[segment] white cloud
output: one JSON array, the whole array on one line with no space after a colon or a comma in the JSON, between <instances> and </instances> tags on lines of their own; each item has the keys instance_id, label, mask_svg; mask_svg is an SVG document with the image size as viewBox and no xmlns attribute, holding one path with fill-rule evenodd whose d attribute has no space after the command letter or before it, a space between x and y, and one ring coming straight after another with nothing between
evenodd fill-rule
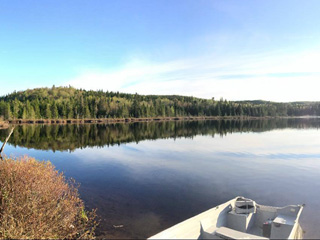
<instances>
[{"instance_id":1,"label":"white cloud","mask_svg":"<svg viewBox=\"0 0 320 240\"><path fill-rule=\"evenodd\" d=\"M99 89L132 93L147 94L177 94L208 98L214 97L218 98L223 97L230 100L259 99L278 101L315 100L320 100L317 91L320 87L319 78L319 73L320 51L305 51L307 52L294 53L274 52L261 54L242 56L208 56L195 59L189 59L160 63L137 60L130 62L119 69L99 70L90 70L83 72L77 77L67 82L66 85L71 85L75 87L94 90Z\"/></svg>"}]
</instances>

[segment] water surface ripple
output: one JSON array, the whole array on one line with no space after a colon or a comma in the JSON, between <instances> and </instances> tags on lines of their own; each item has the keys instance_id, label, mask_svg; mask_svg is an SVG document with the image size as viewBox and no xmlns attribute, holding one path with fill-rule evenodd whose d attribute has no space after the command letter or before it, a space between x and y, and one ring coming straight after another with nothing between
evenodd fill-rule
<instances>
[{"instance_id":1,"label":"water surface ripple","mask_svg":"<svg viewBox=\"0 0 320 240\"><path fill-rule=\"evenodd\" d=\"M97 231L98 236L110 238L145 238L183 220L239 195L251 198L262 204L280 206L291 204L306 204L301 220L306 238L320 238L320 216L317 211L320 207L320 144L319 119L275 119L271 120L237 121L160 122L104 125L39 125L17 126L4 151L14 156L29 155L41 160L49 160L68 177L74 178L81 184L80 193L88 208L97 208L101 223ZM3 142L9 130L0 130L0 138ZM114 228L113 225L124 225L124 228Z\"/></svg>"}]
</instances>

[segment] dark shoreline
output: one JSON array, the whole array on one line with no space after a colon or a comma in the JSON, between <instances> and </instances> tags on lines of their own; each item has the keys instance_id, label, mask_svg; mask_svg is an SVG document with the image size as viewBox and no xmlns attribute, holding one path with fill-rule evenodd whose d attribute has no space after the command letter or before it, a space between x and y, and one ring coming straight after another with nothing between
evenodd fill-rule
<instances>
[{"instance_id":1,"label":"dark shoreline","mask_svg":"<svg viewBox=\"0 0 320 240\"><path fill-rule=\"evenodd\" d=\"M320 116L291 116L293 117L285 116L273 116L275 117L269 116L262 117L246 116L186 116L184 117L158 117L136 118L105 118L95 119L91 118L85 119L21 119L9 120L5 122L0 123L0 129L7 128L11 125L40 124L107 124L120 123L143 122L150 122L173 121L188 121L211 120L254 120L277 119L304 118L316 118Z\"/></svg>"},{"instance_id":2,"label":"dark shoreline","mask_svg":"<svg viewBox=\"0 0 320 240\"><path fill-rule=\"evenodd\" d=\"M252 120L263 119L280 118L278 117L265 117L231 116L224 116L226 117L218 116L188 116L184 117L163 117L129 118L111 118L91 119L92 118L85 119L23 119L9 120L3 125L10 124L20 125L23 124L74 124L97 123L102 123L106 124L111 123L118 123L135 122L170 121L186 121L209 120Z\"/></svg>"}]
</instances>

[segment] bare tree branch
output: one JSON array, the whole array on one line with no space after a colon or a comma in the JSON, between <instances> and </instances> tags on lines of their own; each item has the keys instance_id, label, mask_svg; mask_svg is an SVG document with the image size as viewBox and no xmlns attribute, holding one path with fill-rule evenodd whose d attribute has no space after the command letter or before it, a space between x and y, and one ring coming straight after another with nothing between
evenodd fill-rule
<instances>
[{"instance_id":1,"label":"bare tree branch","mask_svg":"<svg viewBox=\"0 0 320 240\"><path fill-rule=\"evenodd\" d=\"M0 150L0 159L2 160L3 159L1 153L2 155L2 152L6 144L14 130L15 127L13 127L10 132L8 136L5 140L5 141L2 146Z\"/></svg>"}]
</instances>

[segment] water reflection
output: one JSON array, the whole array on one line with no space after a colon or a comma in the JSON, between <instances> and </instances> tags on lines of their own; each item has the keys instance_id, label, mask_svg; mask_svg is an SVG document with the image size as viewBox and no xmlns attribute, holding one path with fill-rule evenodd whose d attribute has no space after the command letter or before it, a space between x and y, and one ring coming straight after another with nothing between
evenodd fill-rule
<instances>
[{"instance_id":1,"label":"water reflection","mask_svg":"<svg viewBox=\"0 0 320 240\"><path fill-rule=\"evenodd\" d=\"M320 136L318 130L320 119L280 119L278 120L237 122L229 121L142 123L135 124L52 126L21 126L5 151L17 155L27 154L40 159L50 159L59 170L81 183L80 193L89 208L97 208L102 221L97 234L111 238L145 238L176 223L239 195L247 196L262 204L281 206L289 204L307 203L302 216L302 225L307 232L306 237L318 238L320 231L318 227L320 219L316 209L320 208L319 198L320 178ZM56 151L54 150L72 150L72 153ZM113 225L124 225L124 228L114 228ZM0 138L4 139L6 135L3 131ZM212 137L217 135L225 137ZM154 141L141 141L149 139Z\"/></svg>"},{"instance_id":2,"label":"water reflection","mask_svg":"<svg viewBox=\"0 0 320 240\"><path fill-rule=\"evenodd\" d=\"M100 124L96 124L78 125L74 124L64 125L23 125L17 126L9 141L13 146L21 146L29 148L45 150L73 151L78 148L91 147L100 147L118 145L125 143L134 142L138 143L143 140L155 140L161 138L192 138L198 135L209 135L213 137L216 135L223 136L237 132L262 132L277 129L296 128L294 129L315 128L319 128L320 124L318 118L304 119L279 119L247 120L243 121L237 120L207 121L186 121L135 123L125 124L121 123L108 125ZM9 129L0 131L0 140L3 141L9 133Z\"/></svg>"}]
</instances>

